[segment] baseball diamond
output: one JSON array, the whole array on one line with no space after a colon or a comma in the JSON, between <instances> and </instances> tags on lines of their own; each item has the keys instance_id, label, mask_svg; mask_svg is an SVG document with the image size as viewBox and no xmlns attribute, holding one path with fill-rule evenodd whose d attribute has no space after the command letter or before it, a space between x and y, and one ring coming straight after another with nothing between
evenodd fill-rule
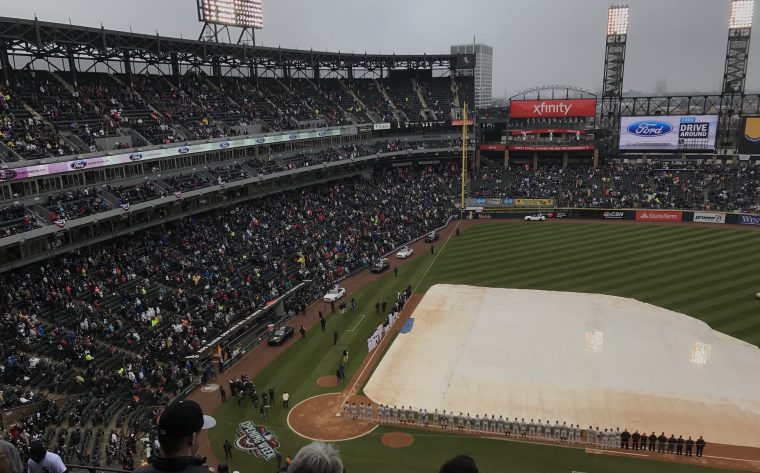
<instances>
[{"instance_id":1,"label":"baseball diamond","mask_svg":"<svg viewBox=\"0 0 760 473\"><path fill-rule=\"evenodd\" d=\"M760 101L758 69L750 49L755 0L631 0L630 5L608 5L606 25L598 2L492 0L407 2L226 0L97 2L4 1L0 23L0 473L248 473L407 473L614 473L760 472ZM626 68L626 53L641 61Z\"/></svg>"}]
</instances>

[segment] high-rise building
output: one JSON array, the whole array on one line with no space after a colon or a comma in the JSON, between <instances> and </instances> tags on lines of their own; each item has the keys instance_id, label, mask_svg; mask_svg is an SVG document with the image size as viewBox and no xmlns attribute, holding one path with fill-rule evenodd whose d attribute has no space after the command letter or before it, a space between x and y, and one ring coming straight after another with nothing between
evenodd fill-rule
<instances>
[{"instance_id":1,"label":"high-rise building","mask_svg":"<svg viewBox=\"0 0 760 473\"><path fill-rule=\"evenodd\" d=\"M475 106L480 109L490 107L492 98L492 66L493 48L487 45L474 43L473 44L451 45L451 54L475 54L476 58L474 72L474 88Z\"/></svg>"}]
</instances>

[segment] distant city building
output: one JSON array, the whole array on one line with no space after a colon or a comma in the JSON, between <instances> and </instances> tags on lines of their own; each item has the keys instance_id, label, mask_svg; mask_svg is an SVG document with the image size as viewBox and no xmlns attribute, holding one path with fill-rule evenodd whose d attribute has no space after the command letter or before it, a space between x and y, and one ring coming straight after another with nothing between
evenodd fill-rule
<instances>
[{"instance_id":1,"label":"distant city building","mask_svg":"<svg viewBox=\"0 0 760 473\"><path fill-rule=\"evenodd\" d=\"M491 106L492 94L492 68L493 48L487 45L474 43L476 44L451 45L451 54L476 54L476 62L474 72L474 86L475 106L479 109L487 108Z\"/></svg>"}]
</instances>

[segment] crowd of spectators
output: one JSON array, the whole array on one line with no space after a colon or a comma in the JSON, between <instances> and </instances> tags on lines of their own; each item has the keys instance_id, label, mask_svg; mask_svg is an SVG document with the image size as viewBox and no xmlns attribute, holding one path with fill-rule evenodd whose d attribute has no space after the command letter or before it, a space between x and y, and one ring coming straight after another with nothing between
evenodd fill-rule
<instances>
[{"instance_id":1,"label":"crowd of spectators","mask_svg":"<svg viewBox=\"0 0 760 473\"><path fill-rule=\"evenodd\" d=\"M104 198L100 196L97 189L93 187L87 187L82 189L70 190L49 196L46 201L45 208L50 211L49 219L51 223L63 220L71 220L83 217L107 210L112 208L111 204Z\"/></svg>"},{"instance_id":2,"label":"crowd of spectators","mask_svg":"<svg viewBox=\"0 0 760 473\"><path fill-rule=\"evenodd\" d=\"M471 178L471 195L479 197L515 197L554 198L560 207L602 208L703 209L729 211L760 212L760 168L729 164L693 163L621 163L611 162L595 169L590 165L574 165L563 167L559 165L541 166L535 170L526 165L512 165L508 167L485 163Z\"/></svg>"},{"instance_id":3,"label":"crowd of spectators","mask_svg":"<svg viewBox=\"0 0 760 473\"><path fill-rule=\"evenodd\" d=\"M5 406L38 401L36 412L9 429L16 444L42 438L48 445L58 439L57 451L64 458L86 464L107 458L129 465L116 451L121 442L108 434L114 417L136 433L148 414L145 407L164 404L201 376L199 369L185 358L243 316L275 299L305 279L314 281L302 296L313 301L338 279L370 263L376 257L445 222L450 212L448 195L438 176L397 171L368 179L359 177L255 200L224 212L189 218L55 258L0 275L0 378ZM89 189L87 194L73 193L67 202L56 203L57 211L72 212L66 205L98 195ZM82 393L78 401L55 402L43 400L55 394ZM131 191L110 189L124 198ZM116 438L133 438L120 431Z\"/></svg>"}]
</instances>

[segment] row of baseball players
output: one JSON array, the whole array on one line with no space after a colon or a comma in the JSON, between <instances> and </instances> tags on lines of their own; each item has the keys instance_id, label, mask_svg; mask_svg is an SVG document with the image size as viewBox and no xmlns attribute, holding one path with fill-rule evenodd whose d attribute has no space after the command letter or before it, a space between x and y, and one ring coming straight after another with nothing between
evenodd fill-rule
<instances>
[{"instance_id":1,"label":"row of baseball players","mask_svg":"<svg viewBox=\"0 0 760 473\"><path fill-rule=\"evenodd\" d=\"M397 423L455 429L472 432L495 433L562 442L581 442L584 435L588 443L604 448L618 448L621 444L621 430L591 428L584 430L577 424L560 423L556 420L554 426L547 420L543 423L541 419L527 421L523 418L505 419L501 416L497 419L494 414L489 418L487 414L483 416L443 411L439 413L436 408L431 414L425 409L415 409L403 405L400 409L394 406L378 405L376 419L373 415L373 404L361 402L358 404L345 402L343 408L344 420Z\"/></svg>"}]
</instances>

